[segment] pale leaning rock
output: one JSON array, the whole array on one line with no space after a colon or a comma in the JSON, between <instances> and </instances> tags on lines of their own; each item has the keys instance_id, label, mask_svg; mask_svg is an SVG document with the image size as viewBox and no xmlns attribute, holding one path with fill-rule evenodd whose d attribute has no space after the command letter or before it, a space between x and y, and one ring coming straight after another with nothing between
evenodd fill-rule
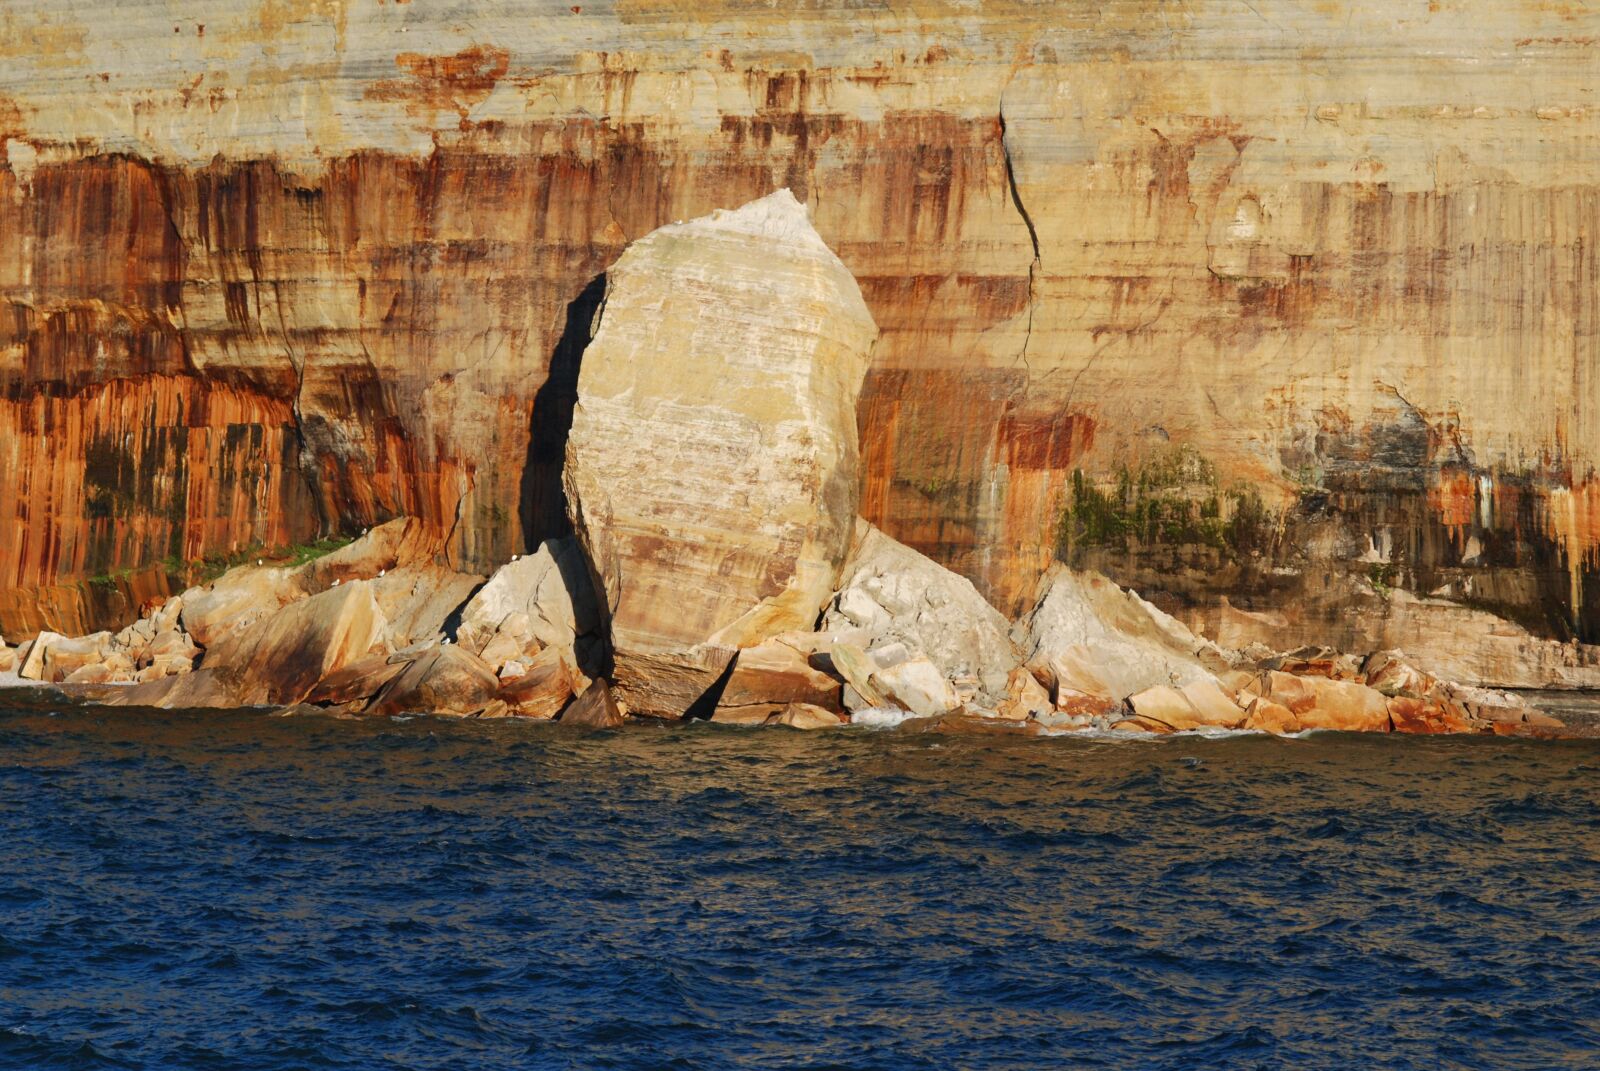
<instances>
[{"instance_id":1,"label":"pale leaning rock","mask_svg":"<svg viewBox=\"0 0 1600 1071\"><path fill-rule=\"evenodd\" d=\"M1215 681L1215 674L1231 669L1232 655L1195 635L1184 625L1133 593L1094 573L1077 572L1057 563L1046 572L1037 586L1034 606L1014 627L1012 635L1028 664L1056 679L1058 691L1118 700L1149 689L1165 686L1181 687L1195 681Z\"/></svg>"},{"instance_id":2,"label":"pale leaning rock","mask_svg":"<svg viewBox=\"0 0 1600 1071\"><path fill-rule=\"evenodd\" d=\"M41 632L31 641L19 648L18 655L18 675L24 679L35 680L44 680L45 668L45 655L52 644L67 640L61 634L47 630Z\"/></svg>"},{"instance_id":3,"label":"pale leaning rock","mask_svg":"<svg viewBox=\"0 0 1600 1071\"><path fill-rule=\"evenodd\" d=\"M476 652L492 665L503 667L508 661L523 661L550 647L563 651L568 662L589 672L596 671L603 656L603 619L583 551L576 539L564 538L545 541L534 554L516 557L496 571L463 607L457 631L458 642Z\"/></svg>"},{"instance_id":4,"label":"pale leaning rock","mask_svg":"<svg viewBox=\"0 0 1600 1071\"><path fill-rule=\"evenodd\" d=\"M814 230L804 207L785 189L736 209L661 228L633 244L607 273L606 297L594 336L583 356L563 476L573 525L605 588L618 667L634 655L670 656L683 650L747 648L783 631L810 628L832 592L850 543L857 502L856 404L877 331L854 277ZM672 714L650 696L624 693L633 712ZM708 687L727 665L712 670Z\"/></svg>"}]
</instances>

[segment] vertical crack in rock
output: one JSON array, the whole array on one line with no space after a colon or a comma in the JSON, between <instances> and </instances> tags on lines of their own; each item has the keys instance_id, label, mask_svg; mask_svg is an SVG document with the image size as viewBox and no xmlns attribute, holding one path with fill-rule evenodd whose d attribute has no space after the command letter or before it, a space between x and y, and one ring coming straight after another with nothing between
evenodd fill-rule
<instances>
[{"instance_id":1,"label":"vertical crack in rock","mask_svg":"<svg viewBox=\"0 0 1600 1071\"><path fill-rule=\"evenodd\" d=\"M1000 140L1008 188L1011 200L1028 232L1033 256L1028 269L1028 321L1020 357L1031 378L1031 367L1028 356L1037 301L1036 287L1038 272L1042 265L1039 239L1035 225L1022 199L1016 176L1013 158L1007 140L1007 125L1004 109L1004 92L1003 89L997 111Z\"/></svg>"},{"instance_id":2,"label":"vertical crack in rock","mask_svg":"<svg viewBox=\"0 0 1600 1071\"><path fill-rule=\"evenodd\" d=\"M306 357L296 357L283 311L283 301L279 282L275 280L270 283L274 292L274 305L280 335L286 356L296 376L295 390L290 408L295 438L299 448L299 467L318 515L318 532L325 535L329 530L329 519L319 487L312 450L306 434L302 401L305 384ZM259 288L262 280L252 263L252 274L255 278L258 316L260 307Z\"/></svg>"}]
</instances>

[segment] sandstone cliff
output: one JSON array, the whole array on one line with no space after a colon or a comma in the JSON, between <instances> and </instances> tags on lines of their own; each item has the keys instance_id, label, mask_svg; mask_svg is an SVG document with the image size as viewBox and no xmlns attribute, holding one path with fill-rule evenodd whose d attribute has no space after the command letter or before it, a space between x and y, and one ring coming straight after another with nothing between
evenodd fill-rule
<instances>
[{"instance_id":1,"label":"sandstone cliff","mask_svg":"<svg viewBox=\"0 0 1600 1071\"><path fill-rule=\"evenodd\" d=\"M1055 556L1107 571L1197 628L1371 626L1340 644L1366 650L1414 610L1396 592L1469 603L1559 640L1600 638L1596 248L1600 114L1593 81L1600 19L1586 4L1272 0L1078 5L927 0L766 6L650 0L443 6L336 0L221 0L180 16L164 5L119 5L113 19L23 0L5 9L0 56L0 524L0 632L82 631L131 621L141 600L181 586L187 562L413 514L448 541L448 565L480 574L566 530L556 485L575 344L593 317L597 276L639 235L790 187L856 279L880 334L859 407L861 512L890 535L961 573L1011 615Z\"/></svg>"}]
</instances>

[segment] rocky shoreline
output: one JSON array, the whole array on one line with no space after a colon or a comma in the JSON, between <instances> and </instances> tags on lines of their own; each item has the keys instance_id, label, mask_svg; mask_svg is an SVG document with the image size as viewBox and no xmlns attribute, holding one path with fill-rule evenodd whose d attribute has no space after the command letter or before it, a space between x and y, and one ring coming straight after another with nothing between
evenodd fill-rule
<instances>
[{"instance_id":1,"label":"rocky shoreline","mask_svg":"<svg viewBox=\"0 0 1600 1071\"><path fill-rule=\"evenodd\" d=\"M860 519L856 406L877 332L855 279L813 229L804 206L785 189L740 208L665 227L635 242L605 277L605 296L584 341L561 481L572 534L546 540L485 578L448 565L447 536L414 517L395 518L323 557L295 566L257 560L171 598L153 600L126 629L73 638L46 631L0 654L0 670L110 705L157 708L277 707L359 716L419 712L482 718L523 717L605 728L634 717L819 728L897 723L932 731L1167 733L1204 730L1555 734L1562 724L1512 694L1440 680L1398 652L1228 650L1100 575L1055 564L1042 573L1027 612L1009 621L966 580Z\"/></svg>"},{"instance_id":2,"label":"rocky shoreline","mask_svg":"<svg viewBox=\"0 0 1600 1071\"><path fill-rule=\"evenodd\" d=\"M417 712L479 718L515 717L610 728L634 717L817 729L857 724L923 731L1033 733L1243 730L1285 735L1313 730L1559 736L1564 726L1511 693L1439 681L1391 651L1359 657L1325 650L1235 652L1205 641L1137 596L1098 576L1057 567L1043 578L1034 610L1008 623L968 583L860 521L845 572L848 581L829 598L816 630L785 632L746 649L701 652L699 664L668 658L624 660L603 677L606 647L597 600L564 586L561 563L581 554L575 539L553 541L502 568L487 583L437 566L415 520L401 518L338 551L294 569L250 564L157 605L123 631L70 639L49 633L0 652L0 687L49 685L81 699L113 706L172 709L262 707L350 716ZM697 695L683 684L720 665L715 686ZM440 595L471 589L463 606Z\"/></svg>"}]
</instances>

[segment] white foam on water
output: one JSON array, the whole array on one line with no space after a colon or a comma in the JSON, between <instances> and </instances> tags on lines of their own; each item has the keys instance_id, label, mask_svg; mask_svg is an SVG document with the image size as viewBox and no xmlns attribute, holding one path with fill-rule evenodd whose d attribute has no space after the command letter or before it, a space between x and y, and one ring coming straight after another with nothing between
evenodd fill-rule
<instances>
[{"instance_id":1,"label":"white foam on water","mask_svg":"<svg viewBox=\"0 0 1600 1071\"><path fill-rule=\"evenodd\" d=\"M918 717L911 712L894 708L866 708L851 712L851 725L875 729L893 728L910 719Z\"/></svg>"}]
</instances>

